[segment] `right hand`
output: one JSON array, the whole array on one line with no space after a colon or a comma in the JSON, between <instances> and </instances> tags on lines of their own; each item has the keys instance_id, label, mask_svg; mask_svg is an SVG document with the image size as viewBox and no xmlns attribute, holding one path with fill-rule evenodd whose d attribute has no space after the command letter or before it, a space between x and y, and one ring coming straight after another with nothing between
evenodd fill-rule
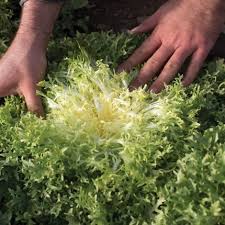
<instances>
[{"instance_id":1,"label":"right hand","mask_svg":"<svg viewBox=\"0 0 225 225\"><path fill-rule=\"evenodd\" d=\"M223 29L225 18L224 20L225 10L225 0L206 0L202 1L190 0L170 0L160 7L156 13L145 20L142 24L130 31L134 34L137 34L145 32L152 32L146 40L124 63L119 66L118 72L125 71L129 71L134 67L145 62L146 62L136 78L130 83L130 90L133 90L145 85L145 84L149 85L149 90L155 93L158 93L164 89L175 77L177 75L183 64L189 60L188 66L183 78L182 82L185 87L189 85L197 78L198 73L209 53ZM154 80L155 76L158 78Z\"/></svg>"},{"instance_id":2,"label":"right hand","mask_svg":"<svg viewBox=\"0 0 225 225\"><path fill-rule=\"evenodd\" d=\"M37 89L37 85L44 77L47 65L46 55L46 51L38 45L36 41L30 38L23 35L16 38L8 50L3 56L0 61L0 97L3 97L17 94L24 97L28 110L34 113L39 116L44 116L44 112L40 96L36 94Z\"/></svg>"}]
</instances>

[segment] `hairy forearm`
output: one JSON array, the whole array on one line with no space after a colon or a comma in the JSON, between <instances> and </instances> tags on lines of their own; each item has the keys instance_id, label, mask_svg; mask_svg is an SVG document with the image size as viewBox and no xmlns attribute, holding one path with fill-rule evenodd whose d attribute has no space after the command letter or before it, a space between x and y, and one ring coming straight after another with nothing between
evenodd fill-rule
<instances>
[{"instance_id":1,"label":"hairy forearm","mask_svg":"<svg viewBox=\"0 0 225 225\"><path fill-rule=\"evenodd\" d=\"M37 1L50 2L62 2L65 0L39 0ZM20 0L20 4L22 7L24 3L30 0Z\"/></svg>"},{"instance_id":2,"label":"hairy forearm","mask_svg":"<svg viewBox=\"0 0 225 225\"><path fill-rule=\"evenodd\" d=\"M23 6L21 19L20 24L15 40L19 38L23 38L28 39L40 46L40 48L46 48L47 46L48 41L53 29L55 21L56 20L62 5L62 3L58 1L54 2L50 1L50 2L46 1L28 0Z\"/></svg>"},{"instance_id":3,"label":"hairy forearm","mask_svg":"<svg viewBox=\"0 0 225 225\"><path fill-rule=\"evenodd\" d=\"M190 2L194 3L206 13L208 13L209 12L214 14L214 15L216 19L217 15L219 15L224 14L224 17L220 19L225 21L225 2L224 0L200 0L198 1L194 0L190 0Z\"/></svg>"},{"instance_id":4,"label":"hairy forearm","mask_svg":"<svg viewBox=\"0 0 225 225\"><path fill-rule=\"evenodd\" d=\"M220 14L220 13L224 15L223 18L220 19L223 19L225 22L225 1L223 0L206 0L204 3L204 0L201 0L201 1L204 6L205 3L206 7L206 9L208 4L208 9L212 9L212 12L219 14Z\"/></svg>"}]
</instances>

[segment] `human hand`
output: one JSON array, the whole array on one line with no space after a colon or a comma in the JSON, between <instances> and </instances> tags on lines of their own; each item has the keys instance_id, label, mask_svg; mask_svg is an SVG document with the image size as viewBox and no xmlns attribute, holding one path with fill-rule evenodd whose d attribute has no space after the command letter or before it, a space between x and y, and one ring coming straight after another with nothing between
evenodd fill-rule
<instances>
[{"instance_id":1,"label":"human hand","mask_svg":"<svg viewBox=\"0 0 225 225\"><path fill-rule=\"evenodd\" d=\"M190 0L170 0L165 4L152 16L146 19L142 24L130 31L134 34L153 31L149 37L145 41L124 63L119 66L118 72L124 71L130 71L133 67L146 61L146 62L136 78L130 83L130 89L132 90L149 83L155 76L159 76L150 86L150 91L157 93L161 91L164 87L170 83L179 71L183 63L190 57L189 65L185 73L182 81L184 86L187 86L191 84L197 76L199 71L222 30L225 19L225 4L223 0L206 0L202 1Z\"/></svg>"},{"instance_id":2,"label":"human hand","mask_svg":"<svg viewBox=\"0 0 225 225\"><path fill-rule=\"evenodd\" d=\"M47 64L45 52L42 47L41 49L36 41L31 37L32 35L30 33L30 37L26 37L26 35L18 35L8 50L5 54L0 61L0 97L4 97L9 95L13 95L17 94L24 97L25 99L28 110L34 113L39 116L43 116L44 114L42 103L40 97L36 93L37 89L37 85L44 77L45 72Z\"/></svg>"},{"instance_id":3,"label":"human hand","mask_svg":"<svg viewBox=\"0 0 225 225\"><path fill-rule=\"evenodd\" d=\"M40 97L36 95L37 85L44 77L47 65L46 56L46 51L49 39L56 19L62 6L62 2L52 2L44 1L28 0L23 6L20 24L17 34L12 44L4 56L0 59L0 97L2 97L14 94L18 94L24 97L29 111L33 112L39 116L43 116L44 114L43 108Z\"/></svg>"}]
</instances>

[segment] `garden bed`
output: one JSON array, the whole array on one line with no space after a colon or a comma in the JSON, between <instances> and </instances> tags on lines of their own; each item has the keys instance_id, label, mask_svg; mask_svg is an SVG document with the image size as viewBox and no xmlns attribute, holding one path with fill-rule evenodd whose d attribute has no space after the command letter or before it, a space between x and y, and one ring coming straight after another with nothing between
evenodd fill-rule
<instances>
[{"instance_id":1,"label":"garden bed","mask_svg":"<svg viewBox=\"0 0 225 225\"><path fill-rule=\"evenodd\" d=\"M224 65L223 60L214 60L204 66L197 81L187 89L183 89L179 77L165 90L158 95L147 93L143 88L130 93L127 89L130 80L137 74L138 68L129 73L116 74L114 68L134 50L142 41L144 37L134 37L127 34L117 34L105 32L78 34L74 37L59 37L49 43L49 67L46 80L40 84L47 114L45 121L26 112L24 101L18 97L8 97L0 109L0 225L23 225L27 224L48 225L72 225L76 224L121 225L133 224L172 225L196 224L201 225L223 225L225 220L225 96ZM0 29L0 52L3 53L7 45L7 34L11 34L12 30ZM6 23L10 26L11 20L1 16L0 28L4 28ZM7 16L6 3L1 3L3 11Z\"/></svg>"}]
</instances>

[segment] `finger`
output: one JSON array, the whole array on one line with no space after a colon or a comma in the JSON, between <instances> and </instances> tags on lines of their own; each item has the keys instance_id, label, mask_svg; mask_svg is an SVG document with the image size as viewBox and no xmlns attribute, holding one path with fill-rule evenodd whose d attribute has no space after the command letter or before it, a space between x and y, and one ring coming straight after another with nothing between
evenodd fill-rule
<instances>
[{"instance_id":1,"label":"finger","mask_svg":"<svg viewBox=\"0 0 225 225\"><path fill-rule=\"evenodd\" d=\"M44 112L42 102L40 96L39 97L36 93L37 88L35 84L25 84L20 88L23 95L25 99L27 107L30 112L34 113L38 116L44 117Z\"/></svg>"},{"instance_id":2,"label":"finger","mask_svg":"<svg viewBox=\"0 0 225 225\"><path fill-rule=\"evenodd\" d=\"M189 86L196 78L198 74L198 73L203 65L206 58L207 58L209 51L201 50L197 50L193 55L191 61L187 70L185 74L184 78L182 82L184 86Z\"/></svg>"},{"instance_id":3,"label":"finger","mask_svg":"<svg viewBox=\"0 0 225 225\"><path fill-rule=\"evenodd\" d=\"M130 90L133 90L147 83L154 77L156 73L160 71L160 70L166 62L172 55L174 53L174 49L166 46L162 45L156 52L147 62L141 70L138 76L131 82L130 86Z\"/></svg>"},{"instance_id":4,"label":"finger","mask_svg":"<svg viewBox=\"0 0 225 225\"><path fill-rule=\"evenodd\" d=\"M177 50L170 59L165 66L159 76L157 80L151 85L150 90L155 93L158 93L165 88L165 85L168 85L170 82L175 76L179 71L182 65L189 56L191 55L192 51L191 49L186 50L182 48L178 48Z\"/></svg>"},{"instance_id":5,"label":"finger","mask_svg":"<svg viewBox=\"0 0 225 225\"><path fill-rule=\"evenodd\" d=\"M156 27L157 23L158 23L159 15L160 14L156 13L155 14L149 17L145 20L139 25L131 30L130 33L133 34L137 34L151 31L152 30Z\"/></svg>"},{"instance_id":6,"label":"finger","mask_svg":"<svg viewBox=\"0 0 225 225\"><path fill-rule=\"evenodd\" d=\"M160 47L161 43L160 39L156 38L155 35L152 35L144 41L144 43L137 49L135 51L127 60L118 67L117 72L119 73L123 71L129 72L132 68L142 63L148 59L156 50Z\"/></svg>"}]
</instances>

